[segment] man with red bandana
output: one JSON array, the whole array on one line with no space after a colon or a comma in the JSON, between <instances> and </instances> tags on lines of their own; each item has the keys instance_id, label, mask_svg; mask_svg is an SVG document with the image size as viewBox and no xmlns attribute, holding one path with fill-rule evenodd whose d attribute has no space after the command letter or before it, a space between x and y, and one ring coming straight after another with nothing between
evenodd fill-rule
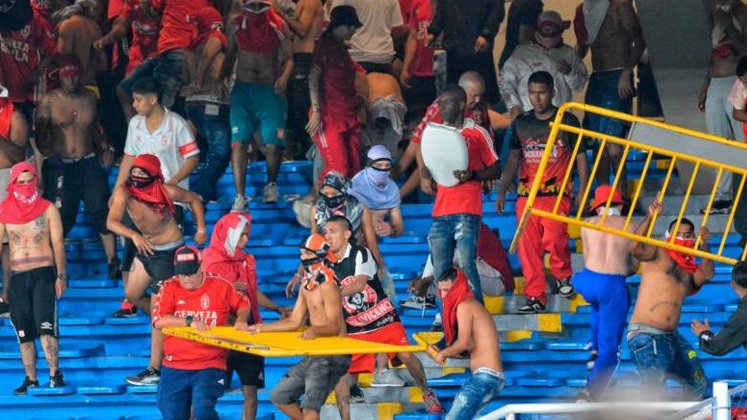
<instances>
[{"instance_id":1,"label":"man with red bandana","mask_svg":"<svg viewBox=\"0 0 747 420\"><path fill-rule=\"evenodd\" d=\"M188 204L192 210L197 227L197 232L194 237L195 242L201 245L206 240L203 204L197 195L174 185L164 184L160 161L155 155L144 154L137 157L133 160L127 181L116 188L112 196L111 206L107 220L107 227L113 232L132 241L137 251L126 289L126 298L146 313L151 312L151 298L145 293L149 286L157 293L163 281L173 276L173 267L174 253L184 242L181 230L175 219L176 210L174 201ZM157 383L159 379L162 354L162 338L159 330L154 330L151 337L151 365L137 376L125 378L130 385L148 385ZM122 222L125 212L129 215L135 229L127 226Z\"/></svg>"},{"instance_id":2,"label":"man with red bandana","mask_svg":"<svg viewBox=\"0 0 747 420\"><path fill-rule=\"evenodd\" d=\"M10 315L20 347L20 351L26 376L21 386L14 390L14 395L25 395L28 389L39 386L36 369L36 355L35 338L40 338L50 372L49 387L60 387L65 385L62 373L58 368L58 332L56 299L61 298L65 290L67 278L64 242L59 212L50 202L42 198L37 186L38 179L35 166L27 161L13 165L7 198L0 205L0 238L8 234L10 251L10 268L13 273L5 284L9 300Z\"/></svg>"},{"instance_id":3,"label":"man with red bandana","mask_svg":"<svg viewBox=\"0 0 747 420\"><path fill-rule=\"evenodd\" d=\"M708 389L708 382L696 353L678 331L683 302L687 296L695 293L714 276L714 262L703 258L701 265L696 264L694 257L681 251L669 250L641 242L633 241L630 246L630 252L641 264L641 281L633 314L629 322L627 340L631 355L640 376L644 395L654 396L663 391L666 378L671 375L683 385L686 400L701 400ZM664 240L681 247L700 250L708 253L710 233L704 226L696 235L694 224L689 220L685 218L671 221ZM647 215L635 231L637 235L646 236L654 218L662 213L663 205L659 200L649 206Z\"/></svg>"},{"instance_id":4,"label":"man with red bandana","mask_svg":"<svg viewBox=\"0 0 747 420\"><path fill-rule=\"evenodd\" d=\"M13 165L23 161L26 156L26 151L29 144L29 126L23 114L13 104L8 97L8 90L0 84L0 202L7 197L7 188L11 178L10 172ZM2 254L3 278L9 279L11 275L8 250L6 249ZM0 313L7 313L7 292L8 288L6 283L0 301ZM7 244L7 237L1 238L3 242Z\"/></svg>"},{"instance_id":5,"label":"man with red bandana","mask_svg":"<svg viewBox=\"0 0 747 420\"><path fill-rule=\"evenodd\" d=\"M361 66L354 62L347 50L346 44L358 28L362 26L354 8L350 6L335 6L331 12L331 22L318 41L313 60L313 66L309 75L309 87L311 102L311 112L307 129L324 161L324 169L319 176L320 182L330 171L337 171L350 179L359 172L361 165L360 146L362 133L361 124L358 116L359 104L355 88L356 72L365 73Z\"/></svg>"},{"instance_id":6,"label":"man with red bandana","mask_svg":"<svg viewBox=\"0 0 747 420\"><path fill-rule=\"evenodd\" d=\"M100 98L97 82L97 75L108 70L107 59L103 51L93 48L93 43L102 36L100 27L97 21L98 6L94 0L77 0L76 2L59 10L51 16L58 30L57 45L59 55L74 54L79 58L83 69L80 79L85 87L93 92Z\"/></svg>"},{"instance_id":7,"label":"man with red bandana","mask_svg":"<svg viewBox=\"0 0 747 420\"><path fill-rule=\"evenodd\" d=\"M284 318L290 311L279 306L257 288L256 262L252 255L244 252L250 237L251 218L250 214L230 213L223 217L215 224L209 246L202 252L202 271L219 276L229 281L238 292L249 299L251 310L246 321L249 325L261 323L262 319L259 310L260 306L278 312ZM238 374L244 398L243 419L255 419L258 405L257 390L264 387L264 358L246 353L232 351L229 353L226 383L228 389L234 371Z\"/></svg>"},{"instance_id":8,"label":"man with red bandana","mask_svg":"<svg viewBox=\"0 0 747 420\"><path fill-rule=\"evenodd\" d=\"M62 86L44 96L39 103L35 119L36 135L36 145L45 158L42 168L45 198L55 203L61 212L64 234L67 235L75 224L81 200L85 203L86 209L99 234L107 257L110 278L119 278L119 261L116 255L114 235L106 228L110 190L107 181L108 177L101 164L110 169L114 159L114 151L97 123L97 99L95 94L83 87L81 78L82 68L79 58L73 54L58 56L58 74Z\"/></svg>"},{"instance_id":9,"label":"man with red bandana","mask_svg":"<svg viewBox=\"0 0 747 420\"><path fill-rule=\"evenodd\" d=\"M231 96L230 117L231 121L232 143L231 158L237 195L231 211L242 212L246 210L245 184L246 180L247 152L255 133L259 134L259 149L266 157L268 178L262 194L264 203L274 203L278 201L277 180L282 153L286 145L287 102L285 96L288 81L293 71L292 46L287 26L268 0L242 0L240 11L229 16L229 38L231 42L222 73L226 78L233 73L236 79Z\"/></svg>"}]
</instances>

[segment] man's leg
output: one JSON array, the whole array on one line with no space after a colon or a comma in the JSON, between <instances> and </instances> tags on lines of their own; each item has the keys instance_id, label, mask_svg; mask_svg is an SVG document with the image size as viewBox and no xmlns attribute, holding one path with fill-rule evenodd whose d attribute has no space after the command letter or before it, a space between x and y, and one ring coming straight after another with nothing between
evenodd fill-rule
<instances>
[{"instance_id":1,"label":"man's leg","mask_svg":"<svg viewBox=\"0 0 747 420\"><path fill-rule=\"evenodd\" d=\"M217 399L224 394L225 389L223 381L225 374L223 370L212 368L196 371L194 374L194 384L192 388L192 400L193 418L198 419L215 420L220 419L216 410Z\"/></svg>"},{"instance_id":2,"label":"man's leg","mask_svg":"<svg viewBox=\"0 0 747 420\"><path fill-rule=\"evenodd\" d=\"M180 49L174 49L158 56L160 59L155 68L153 74L160 84L161 88L160 103L165 107L169 108L173 107L176 98L183 82L182 77L184 62L184 51Z\"/></svg>"},{"instance_id":3,"label":"man's leg","mask_svg":"<svg viewBox=\"0 0 747 420\"><path fill-rule=\"evenodd\" d=\"M157 398L159 411L165 420L181 420L190 418L190 413L192 386L193 379L191 371L178 370L164 367L162 374L162 380L158 385L158 393Z\"/></svg>"},{"instance_id":4,"label":"man's leg","mask_svg":"<svg viewBox=\"0 0 747 420\"><path fill-rule=\"evenodd\" d=\"M351 375L348 374L343 375L335 386L334 390L336 399L336 403L339 411L341 420L350 420L350 379Z\"/></svg>"},{"instance_id":5,"label":"man's leg","mask_svg":"<svg viewBox=\"0 0 747 420\"><path fill-rule=\"evenodd\" d=\"M545 250L542 245L542 229L541 218L534 216L530 216L518 245L518 254L522 271L526 280L525 291L525 295L529 298L537 299L542 305L546 305L546 288L543 257ZM526 198L521 197L517 200L516 207L517 220L523 212L526 202Z\"/></svg>"},{"instance_id":6,"label":"man's leg","mask_svg":"<svg viewBox=\"0 0 747 420\"><path fill-rule=\"evenodd\" d=\"M83 191L82 198L84 202L86 210L92 219L95 227L99 234L107 259L107 263L120 265L116 255L116 249L115 236L106 228L106 222L109 210L108 201L111 195L108 184L108 175L100 166L97 159L93 159L87 159L81 162L82 174L81 184L83 185ZM114 269L110 267L109 272L110 278L118 278L121 274L116 266Z\"/></svg>"},{"instance_id":7,"label":"man's leg","mask_svg":"<svg viewBox=\"0 0 747 420\"><path fill-rule=\"evenodd\" d=\"M642 332L638 332L629 330L628 337L628 346L640 378L642 391L653 397L662 392L662 388L666 379L673 355L673 351L670 341L662 334L653 334Z\"/></svg>"},{"instance_id":8,"label":"man's leg","mask_svg":"<svg viewBox=\"0 0 747 420\"><path fill-rule=\"evenodd\" d=\"M244 400L242 410L243 413L242 420L252 420L256 419L258 404L257 392L258 390L256 386L243 386L241 387Z\"/></svg>"},{"instance_id":9,"label":"man's leg","mask_svg":"<svg viewBox=\"0 0 747 420\"><path fill-rule=\"evenodd\" d=\"M346 176L351 180L361 169L361 157L362 128L359 124L347 130L345 134L348 157L348 167Z\"/></svg>"},{"instance_id":10,"label":"man's leg","mask_svg":"<svg viewBox=\"0 0 747 420\"><path fill-rule=\"evenodd\" d=\"M323 158L324 164L324 168L319 175L318 182L321 183L328 172L335 171L346 174L349 166L346 140L343 135L344 129L332 124L332 118L324 118L322 130L313 136L314 141L317 147L317 153Z\"/></svg>"},{"instance_id":11,"label":"man's leg","mask_svg":"<svg viewBox=\"0 0 747 420\"><path fill-rule=\"evenodd\" d=\"M29 342L24 342L20 343L20 347L21 357L25 373L28 378L32 381L37 381L36 362L37 355L36 350L35 341L31 341Z\"/></svg>"},{"instance_id":12,"label":"man's leg","mask_svg":"<svg viewBox=\"0 0 747 420\"><path fill-rule=\"evenodd\" d=\"M304 420L319 419L319 411L324 404L329 393L333 391L338 384L340 379L347 373L351 363L351 358L348 354L344 356L325 356L312 358L313 360L308 366L304 380L304 389L305 395L301 405ZM349 405L349 399L342 402Z\"/></svg>"},{"instance_id":13,"label":"man's leg","mask_svg":"<svg viewBox=\"0 0 747 420\"><path fill-rule=\"evenodd\" d=\"M58 327L56 322L57 318L57 304L55 289L56 275L53 268L33 269L32 290L32 302L34 321L36 329L40 337L40 339L50 372L50 377L54 377L58 372L59 351L58 346Z\"/></svg>"},{"instance_id":14,"label":"man's leg","mask_svg":"<svg viewBox=\"0 0 747 420\"><path fill-rule=\"evenodd\" d=\"M569 241L568 228L566 224L546 219L539 219L542 226L542 248L550 253L550 271L555 278L561 296L569 298L576 293L570 283L570 279L573 274L571 264L571 255ZM539 197L536 204L537 208L550 209L554 202L555 197ZM562 198L558 213L568 215L570 211L571 204L569 198Z\"/></svg>"},{"instance_id":15,"label":"man's leg","mask_svg":"<svg viewBox=\"0 0 747 420\"><path fill-rule=\"evenodd\" d=\"M217 183L223 174L231 159L230 138L230 124L227 120L229 111L225 105L220 106L219 116L205 116L205 106L203 102L196 106L188 107L190 118L195 124L198 130L204 137L208 145L208 150L203 161L203 168L192 190L202 197L204 202L217 199Z\"/></svg>"},{"instance_id":16,"label":"man's leg","mask_svg":"<svg viewBox=\"0 0 747 420\"><path fill-rule=\"evenodd\" d=\"M299 403L299 399L304 392L305 388L305 378L307 374L308 367L313 358L307 357L297 364L291 367L288 372L275 387L271 392L270 398L271 402L281 410L286 415L294 420L301 420L304 416Z\"/></svg>"},{"instance_id":17,"label":"man's leg","mask_svg":"<svg viewBox=\"0 0 747 420\"><path fill-rule=\"evenodd\" d=\"M449 216L443 216L434 218L428 235L428 241L433 269L433 274L436 281L445 272L453 267L453 260L455 248L453 229L453 225Z\"/></svg>"},{"instance_id":18,"label":"man's leg","mask_svg":"<svg viewBox=\"0 0 747 420\"><path fill-rule=\"evenodd\" d=\"M473 372L473 376L465 383L455 397L454 402L446 417L447 420L464 420L474 418L482 409L489 402L500 393L505 384L505 377L502 376L498 377L485 373Z\"/></svg>"},{"instance_id":19,"label":"man's leg","mask_svg":"<svg viewBox=\"0 0 747 420\"><path fill-rule=\"evenodd\" d=\"M476 299L482 303L483 299L482 291L479 274L476 261L477 255L477 244L481 217L474 215L463 214L457 216L457 221L454 230L454 238L456 245L456 256L457 264L467 277L471 288Z\"/></svg>"},{"instance_id":20,"label":"man's leg","mask_svg":"<svg viewBox=\"0 0 747 420\"><path fill-rule=\"evenodd\" d=\"M590 358L587 362L587 369L592 369L588 367L595 362L598 352L599 316L599 307L598 290L601 288L594 273L588 270L582 270L574 275L574 284L576 289L591 306L590 328L591 354ZM591 244L587 244L589 247Z\"/></svg>"},{"instance_id":21,"label":"man's leg","mask_svg":"<svg viewBox=\"0 0 747 420\"><path fill-rule=\"evenodd\" d=\"M247 151L253 135L256 129L251 110L251 100L248 83L236 82L230 100L231 145L231 162L235 187L237 196L232 211L245 211L246 206L245 193L246 169L248 161Z\"/></svg>"},{"instance_id":22,"label":"man's leg","mask_svg":"<svg viewBox=\"0 0 747 420\"><path fill-rule=\"evenodd\" d=\"M136 306L141 310L150 316L151 310L151 299L146 292L152 280L146 271L140 259L136 257L133 262L133 270L129 273L125 290L125 295L128 301Z\"/></svg>"},{"instance_id":23,"label":"man's leg","mask_svg":"<svg viewBox=\"0 0 747 420\"><path fill-rule=\"evenodd\" d=\"M708 381L705 375L704 370L696 352L692 347L679 333L675 332L675 341L673 344L675 348L675 354L672 366L672 372L679 381L685 386L684 395L688 400L699 401L704 398L708 390Z\"/></svg>"}]
</instances>

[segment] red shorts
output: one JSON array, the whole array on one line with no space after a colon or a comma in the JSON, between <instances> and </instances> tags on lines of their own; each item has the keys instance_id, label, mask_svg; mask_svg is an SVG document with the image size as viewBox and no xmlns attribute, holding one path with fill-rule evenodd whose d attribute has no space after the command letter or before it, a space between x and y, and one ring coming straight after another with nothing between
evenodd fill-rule
<instances>
[{"instance_id":1,"label":"red shorts","mask_svg":"<svg viewBox=\"0 0 747 420\"><path fill-rule=\"evenodd\" d=\"M383 344L398 345L406 346L410 344L405 330L401 322L395 322L370 332L364 332L352 334L348 334L348 338L370 341ZM358 354L352 356L352 363L347 373L353 374L360 373L374 373L376 365L376 354ZM396 353L390 353L388 356L390 361L396 357Z\"/></svg>"}]
</instances>

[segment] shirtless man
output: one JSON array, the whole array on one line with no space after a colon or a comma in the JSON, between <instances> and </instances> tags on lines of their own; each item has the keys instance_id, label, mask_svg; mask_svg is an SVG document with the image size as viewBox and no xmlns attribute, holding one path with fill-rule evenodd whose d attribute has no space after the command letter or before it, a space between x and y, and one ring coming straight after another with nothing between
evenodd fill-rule
<instances>
[{"instance_id":1,"label":"shirtless man","mask_svg":"<svg viewBox=\"0 0 747 420\"><path fill-rule=\"evenodd\" d=\"M96 2L91 0L78 0L73 4L66 7L53 14L52 19L58 27L57 47L59 55L72 54L77 56L82 64L83 71L81 75L81 83L99 97L96 75L107 70L107 60L103 51L93 47L94 42L102 37L101 29L96 20Z\"/></svg>"},{"instance_id":2,"label":"shirtless man","mask_svg":"<svg viewBox=\"0 0 747 420\"><path fill-rule=\"evenodd\" d=\"M581 231L585 269L575 274L574 281L576 289L591 305L592 357L593 367L589 375L586 388L582 394L585 399L599 400L604 394L614 371L619 363L619 351L629 307L629 300L626 277L636 271L631 265L629 249L631 241L626 238L583 227ZM591 211L597 214L585 221L595 225L601 222L606 227L618 230L624 230L626 218L622 216L623 197L619 190L613 190L608 184L597 187ZM609 199L610 206L606 207Z\"/></svg>"},{"instance_id":3,"label":"shirtless man","mask_svg":"<svg viewBox=\"0 0 747 420\"><path fill-rule=\"evenodd\" d=\"M681 252L667 250L640 242L632 242L630 253L641 262L642 278L634 311L629 323L627 339L632 358L636 365L646 395L660 391L669 374L685 386L685 396L694 401L701 401L707 391L708 385L702 366L690 344L677 332L683 302L688 295L695 293L714 276L714 262L704 259L701 265L697 265L693 257ZM700 250L707 251L709 246L710 233L704 226L696 236L693 223L685 218L672 221L666 235L668 241L680 246L692 249L698 244ZM647 216L636 229L636 234L646 236L653 217L661 213L663 206L658 200L650 205Z\"/></svg>"},{"instance_id":4,"label":"shirtless man","mask_svg":"<svg viewBox=\"0 0 747 420\"><path fill-rule=\"evenodd\" d=\"M8 90L0 84L0 203L7 197L7 187L10 182L11 166L24 160L29 143L29 126L22 112L14 106L8 97ZM11 273L7 247L2 254L3 279L9 279L4 286L0 301L0 314L8 312L7 306L8 298L7 294ZM0 238L6 244L8 238Z\"/></svg>"},{"instance_id":5,"label":"shirtless man","mask_svg":"<svg viewBox=\"0 0 747 420\"><path fill-rule=\"evenodd\" d=\"M14 395L25 395L28 389L39 386L36 369L36 355L35 338L40 338L50 372L50 387L60 387L65 385L62 373L58 368L58 332L56 302L65 292L67 278L65 252L62 225L59 212L50 202L40 197L37 185L38 179L35 166L27 161L14 165L11 171L11 181L8 187L8 196L0 205L0 238L8 234L10 251L10 267L13 273L6 285L10 308L10 315L17 337L26 376L21 386L14 390Z\"/></svg>"},{"instance_id":6,"label":"shirtless man","mask_svg":"<svg viewBox=\"0 0 747 420\"><path fill-rule=\"evenodd\" d=\"M366 75L366 83L368 90L367 112L363 134L364 146L384 145L394 157L399 157L399 143L403 139L405 115L407 111L407 107L403 98L399 83L395 77L386 73L373 72Z\"/></svg>"},{"instance_id":7,"label":"shirtless man","mask_svg":"<svg viewBox=\"0 0 747 420\"><path fill-rule=\"evenodd\" d=\"M739 58L747 53L747 37L744 32L747 27L747 5L735 0L708 0L707 7L712 25L712 49L709 69L699 95L697 105L701 112L705 112L707 132L722 137L744 142L742 124L733 117L733 108L728 99L733 85L737 78L735 74ZM732 205L732 177L730 172L721 177L714 202L711 208L711 213L728 213Z\"/></svg>"},{"instance_id":8,"label":"shirtless man","mask_svg":"<svg viewBox=\"0 0 747 420\"><path fill-rule=\"evenodd\" d=\"M446 359L468 353L472 376L461 388L455 397L454 402L446 417L448 420L473 418L494 398L498 396L506 383L501 361L500 346L496 326L491 315L480 302L476 300L470 289L465 274L452 269L443 273L438 280L438 289L443 302L443 325L447 347L435 354L434 358L437 363L444 365Z\"/></svg>"},{"instance_id":9,"label":"shirtless man","mask_svg":"<svg viewBox=\"0 0 747 420\"><path fill-rule=\"evenodd\" d=\"M217 199L217 183L228 165L230 158L230 131L228 93L220 77L220 73L225 57L227 41L223 28L223 19L217 9L207 5L196 16L198 35L185 56L186 60L185 66L189 75L189 84L182 89L182 94L186 96L186 106L187 116L208 145L207 150L197 182L192 185L191 190L200 196L205 203Z\"/></svg>"},{"instance_id":10,"label":"shirtless man","mask_svg":"<svg viewBox=\"0 0 747 420\"><path fill-rule=\"evenodd\" d=\"M296 4L294 14L287 13L282 8L278 8L278 12L294 35L292 48L294 68L289 91L289 111L288 126L289 148L295 157L302 156L312 142L305 129L308 119L308 112L311 105L309 94L308 77L312 64L315 42L323 30L324 11L321 0L299 0Z\"/></svg>"},{"instance_id":11,"label":"shirtless man","mask_svg":"<svg viewBox=\"0 0 747 420\"><path fill-rule=\"evenodd\" d=\"M110 193L107 174L101 165L111 168L114 158L114 148L109 144L97 122L97 100L95 94L83 88L81 83L82 67L76 54L68 54L58 58L60 80L62 87L46 94L38 106L35 123L36 130L35 141L39 150L46 158L42 166L44 198L55 203L60 210L65 237L75 225L81 199L85 204L86 210L100 236L109 266L109 278L120 277L119 262L115 250L115 238L107 228L106 223Z\"/></svg>"},{"instance_id":12,"label":"shirtless man","mask_svg":"<svg viewBox=\"0 0 747 420\"><path fill-rule=\"evenodd\" d=\"M230 100L232 136L231 160L237 194L231 211L246 212L245 186L248 146L255 133L259 132L260 150L267 160L268 181L263 190L263 202L268 203L277 203L278 195L276 182L281 160L281 151L285 146L285 129L287 110L285 95L287 84L293 70L291 44L286 26L268 0L235 0L227 31L230 42L226 59L223 66L222 75L229 78L234 73L236 78Z\"/></svg>"},{"instance_id":13,"label":"shirtless man","mask_svg":"<svg viewBox=\"0 0 747 420\"><path fill-rule=\"evenodd\" d=\"M139 155L133 160L127 181L116 188L112 197L111 209L107 219L107 227L113 232L132 241L138 252L133 265L133 271L129 277L125 292L128 300L147 313L151 313L151 298L145 293L149 285L157 293L163 281L173 276L174 253L184 242L181 230L175 219L176 211L174 201L189 204L198 228L193 240L201 246L206 240L203 204L197 195L174 185L165 184L158 159L155 155ZM157 330L153 330L151 337L151 365L137 376L125 378L130 385L148 385L157 383L160 376L159 370L162 357L162 334ZM121 222L126 210L137 230L128 227Z\"/></svg>"},{"instance_id":14,"label":"shirtless man","mask_svg":"<svg viewBox=\"0 0 747 420\"><path fill-rule=\"evenodd\" d=\"M342 313L342 299L334 272L329 266L336 261L336 257L321 234L313 234L305 240L300 249L301 261L304 267L304 273L298 298L290 317L271 324L256 324L249 327L250 332L268 332L295 331L301 328L308 317L311 326L301 333L301 338L311 340L317 337L347 335L346 325ZM293 420L319 420L319 412L329 394L351 365L351 355L307 357L291 368L271 393L271 401L285 414ZM303 402L299 405L297 400L304 394Z\"/></svg>"},{"instance_id":15,"label":"shirtless man","mask_svg":"<svg viewBox=\"0 0 747 420\"><path fill-rule=\"evenodd\" d=\"M585 100L588 104L626 113L632 113L632 99L635 95L635 89L633 85L633 70L640 60L645 48L640 24L631 0L587 0L576 9L578 15L582 15L587 37L582 37L577 49L582 59L591 48L593 73L590 78ZM587 113L584 120L584 126L597 132L623 138L625 137L626 127L621 121L596 114ZM617 144L607 144L602 154L596 180L601 184L608 184L611 171L616 171L622 158L622 146ZM623 169L619 185L627 185L627 173ZM594 3L606 4L607 7L597 7ZM575 27L577 34L581 28Z\"/></svg>"}]
</instances>

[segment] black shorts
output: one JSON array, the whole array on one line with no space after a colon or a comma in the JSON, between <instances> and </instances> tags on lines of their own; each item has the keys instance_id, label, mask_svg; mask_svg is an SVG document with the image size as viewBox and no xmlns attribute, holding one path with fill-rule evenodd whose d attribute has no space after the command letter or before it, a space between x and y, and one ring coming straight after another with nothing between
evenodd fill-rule
<instances>
[{"instance_id":1,"label":"black shorts","mask_svg":"<svg viewBox=\"0 0 747 420\"><path fill-rule=\"evenodd\" d=\"M154 251L153 255L136 254L136 258L141 261L146 271L152 280L151 287L153 294L157 294L164 281L174 276L174 256L177 249L184 244L180 244L171 248L163 250L158 250Z\"/></svg>"},{"instance_id":2,"label":"black shorts","mask_svg":"<svg viewBox=\"0 0 747 420\"><path fill-rule=\"evenodd\" d=\"M54 203L59 202L59 208L65 237L75 224L81 201L82 200L96 230L100 234L110 234L106 226L106 220L109 212L108 201L111 195L108 183L108 175L99 163L98 159L95 155L72 162L64 162L58 158L50 158L45 160L42 169L44 184L44 198Z\"/></svg>"},{"instance_id":3,"label":"black shorts","mask_svg":"<svg viewBox=\"0 0 747 420\"><path fill-rule=\"evenodd\" d=\"M233 372L236 372L239 377L242 386L253 386L259 389L265 388L264 365L264 357L242 352L230 351L227 363L227 380L226 382L227 388L230 387Z\"/></svg>"},{"instance_id":4,"label":"black shorts","mask_svg":"<svg viewBox=\"0 0 747 420\"><path fill-rule=\"evenodd\" d=\"M53 267L42 267L22 272L16 272L11 275L11 282L8 294L10 317L18 339L19 343L31 342L41 335L51 335L58 338L58 329L56 313L56 297L55 290L56 274Z\"/></svg>"},{"instance_id":5,"label":"black shorts","mask_svg":"<svg viewBox=\"0 0 747 420\"><path fill-rule=\"evenodd\" d=\"M138 252L132 241L128 238L120 237L121 245L123 249L123 252L120 269L124 272L130 272L132 269L132 264ZM128 213L125 211L121 222L127 227L139 233L140 231L131 219ZM185 213L183 207L176 205L176 210L175 219L177 223L181 228L184 222Z\"/></svg>"}]
</instances>

